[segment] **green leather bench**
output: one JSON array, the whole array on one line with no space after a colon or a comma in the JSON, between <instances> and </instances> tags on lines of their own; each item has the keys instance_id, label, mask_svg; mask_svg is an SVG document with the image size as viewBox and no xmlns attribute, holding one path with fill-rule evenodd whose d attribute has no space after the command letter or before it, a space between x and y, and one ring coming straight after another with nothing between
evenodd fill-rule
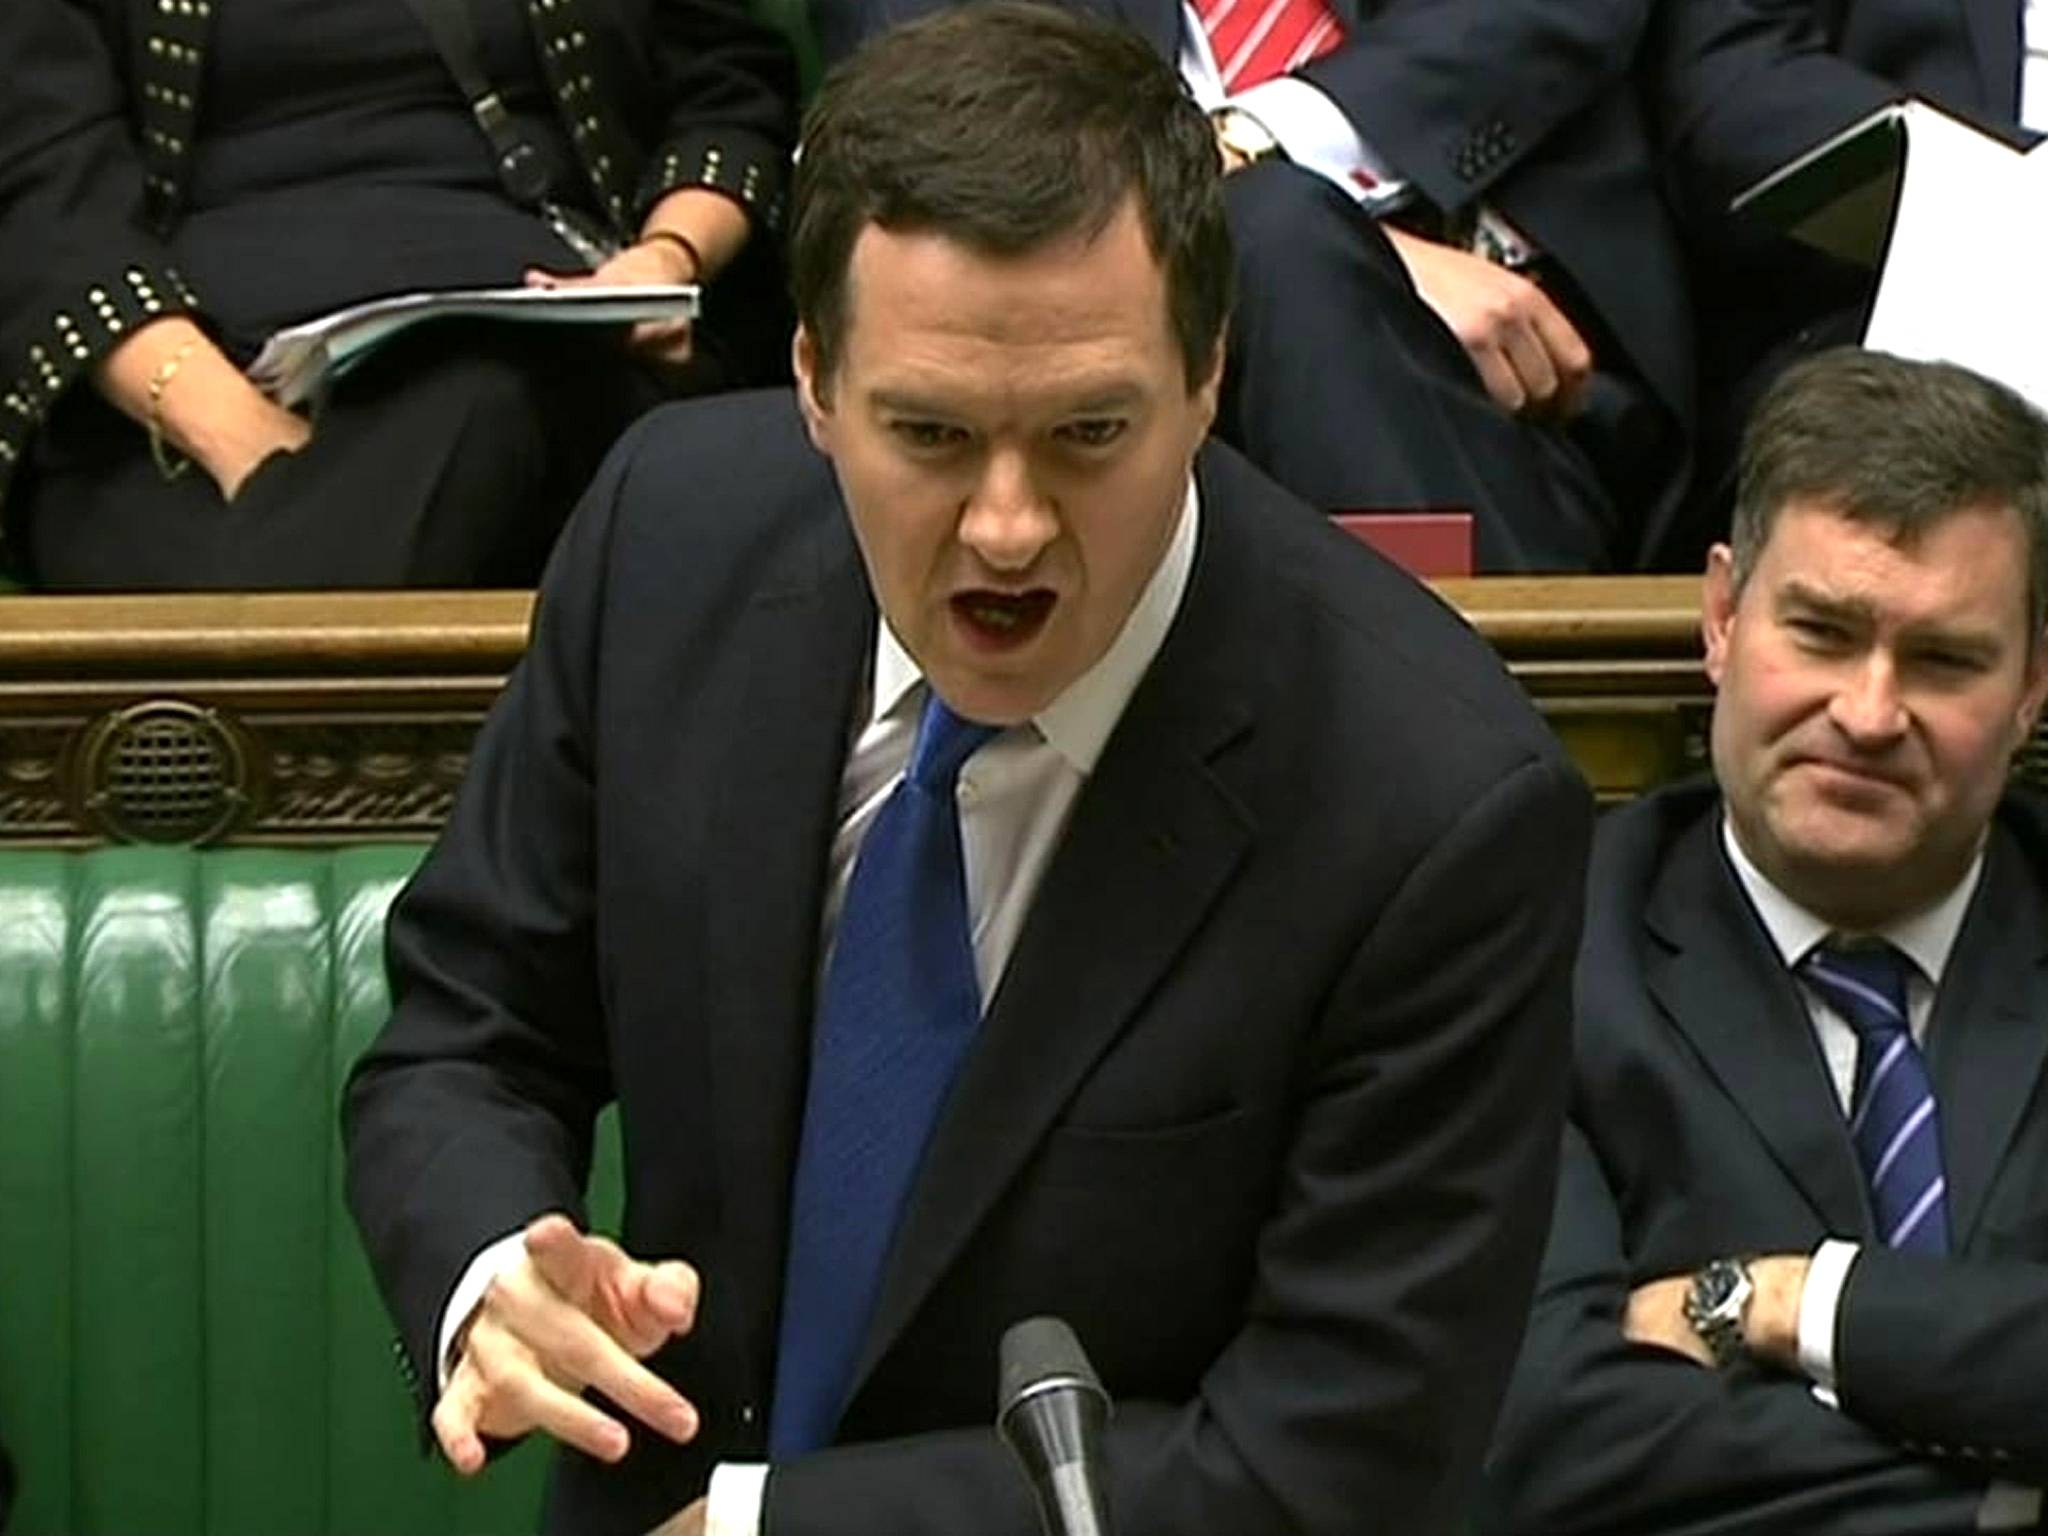
<instances>
[{"instance_id":1,"label":"green leather bench","mask_svg":"<svg viewBox=\"0 0 2048 1536\"><path fill-rule=\"evenodd\" d=\"M348 1067L378 1027L387 1006L381 948L384 911L422 849L389 844L331 851L111 848L82 853L0 852L0 1429L20 1472L19 1506L7 1536L491 1536L534 1529L546 1451L525 1445L467 1485L422 1452L383 1311L342 1203L336 1103ZM606 1135L593 1181L593 1209L608 1227L619 1206L616 1148Z\"/></svg>"}]
</instances>

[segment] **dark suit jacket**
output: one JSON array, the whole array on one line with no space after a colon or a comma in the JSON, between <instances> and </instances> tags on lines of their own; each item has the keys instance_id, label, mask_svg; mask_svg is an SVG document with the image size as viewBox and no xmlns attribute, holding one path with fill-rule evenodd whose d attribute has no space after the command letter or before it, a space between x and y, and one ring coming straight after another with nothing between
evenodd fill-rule
<instances>
[{"instance_id":1,"label":"dark suit jacket","mask_svg":"<svg viewBox=\"0 0 2048 1536\"><path fill-rule=\"evenodd\" d=\"M1770 172L1886 103L1908 94L1921 95L1993 132L2017 139L2021 0L1658 0L1644 43L1641 71L1654 140L1691 263L1700 355L1701 453L1705 498L1690 538L1666 547L1665 564L1696 567L1707 541L1724 534L1739 432L1763 390L1787 362L1827 345L1859 341L1874 288L1869 269L1833 261L1727 212L1732 198Z\"/></svg>"},{"instance_id":2,"label":"dark suit jacket","mask_svg":"<svg viewBox=\"0 0 2048 1536\"><path fill-rule=\"evenodd\" d=\"M177 270L166 241L186 198L204 113L211 35L221 6L159 6L155 0L8 0L0 6L0 251L0 477L1 501L36 429L65 390L133 329L162 314L205 307ZM735 0L561 0L546 8L525 5L559 114L577 151L584 201L626 235L656 198L678 186L704 184L726 191L764 222L772 222L780 201L796 81L786 49Z\"/></svg>"},{"instance_id":3,"label":"dark suit jacket","mask_svg":"<svg viewBox=\"0 0 2048 1536\"><path fill-rule=\"evenodd\" d=\"M1919 1533L1971 1531L1989 1478L2048 1478L2048 1115L2040 1100L2048 1036L2048 803L2015 791L1995 819L1986 868L1945 973L1927 1040L1938 1100L1956 1254L1946 1261L1898 1254L1875 1245L1863 1178L1803 1000L1729 867L1718 838L1719 798L1709 785L1658 793L1606 820L1597 835L1580 972L1572 1113L1552 1234L1528 1337L1502 1421L1492 1471L1497 1529L1516 1532ZM1619 1324L1629 1288L1734 1253L1809 1252L1827 1235L1864 1242L1842 1297L1835 1351L1841 1412L1815 1402L1804 1379L1744 1366L1717 1374L1656 1348L1625 1344Z\"/></svg>"},{"instance_id":4,"label":"dark suit jacket","mask_svg":"<svg viewBox=\"0 0 2048 1536\"><path fill-rule=\"evenodd\" d=\"M1735 193L1886 102L1912 93L1994 130L2010 132L2017 121L2022 0L1660 0L1645 42L1644 71L1657 132L1683 206L1696 218L1719 216Z\"/></svg>"},{"instance_id":5,"label":"dark suit jacket","mask_svg":"<svg viewBox=\"0 0 2048 1536\"><path fill-rule=\"evenodd\" d=\"M1583 786L1491 654L1440 602L1213 445L1200 457L1201 536L1184 605L1079 798L912 1192L836 1448L779 1466L769 1484L769 1533L876 1532L1029 1536L1036 1518L991 1430L996 1342L1009 1322L1048 1310L1072 1321L1120 1403L1109 1446L1120 1527L1136 1536L1443 1530L1469 1491L1535 1272L1562 1103L1565 1010L1587 815ZM828 465L808 447L790 396L769 393L661 411L627 437L570 527L543 590L533 646L483 732L447 832L390 920L396 1013L348 1092L349 1194L416 1374L429 1380L435 1319L473 1252L547 1208L578 1209L593 1115L616 1095L624 1124L629 1251L691 1259L705 1275L702 1323L654 1362L705 1411L696 1446L642 1442L619 1470L563 1455L549 1525L582 1533L640 1531L700 1493L714 1461L762 1454L830 844L876 618Z\"/></svg>"}]
</instances>

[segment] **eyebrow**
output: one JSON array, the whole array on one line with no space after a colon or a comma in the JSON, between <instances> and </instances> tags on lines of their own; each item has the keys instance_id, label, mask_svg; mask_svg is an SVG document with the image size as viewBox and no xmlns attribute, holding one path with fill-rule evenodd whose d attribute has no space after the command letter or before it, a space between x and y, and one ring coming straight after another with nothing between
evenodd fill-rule
<instances>
[{"instance_id":1,"label":"eyebrow","mask_svg":"<svg viewBox=\"0 0 2048 1536\"><path fill-rule=\"evenodd\" d=\"M1779 608L1794 607L1813 612L1817 615L1873 627L1879 619L1875 608L1867 599L1832 594L1793 578L1778 593ZM1937 623L1915 623L1905 626L1904 636L1911 641L1929 642L1988 658L1998 655L2003 645L1995 631Z\"/></svg>"},{"instance_id":2,"label":"eyebrow","mask_svg":"<svg viewBox=\"0 0 2048 1536\"><path fill-rule=\"evenodd\" d=\"M1875 623L1877 616L1874 606L1865 599L1834 595L1794 578L1786 582L1776 595L1776 604L1779 608L1800 607L1828 617L1857 621L1867 624Z\"/></svg>"},{"instance_id":3,"label":"eyebrow","mask_svg":"<svg viewBox=\"0 0 2048 1536\"><path fill-rule=\"evenodd\" d=\"M873 408L902 414L950 418L961 413L959 408L941 403L939 399L911 388L883 385L869 392L868 401ZM1086 416L1128 408L1141 402L1145 393L1140 385L1127 381L1116 381L1088 390L1060 411L1063 416Z\"/></svg>"}]
</instances>

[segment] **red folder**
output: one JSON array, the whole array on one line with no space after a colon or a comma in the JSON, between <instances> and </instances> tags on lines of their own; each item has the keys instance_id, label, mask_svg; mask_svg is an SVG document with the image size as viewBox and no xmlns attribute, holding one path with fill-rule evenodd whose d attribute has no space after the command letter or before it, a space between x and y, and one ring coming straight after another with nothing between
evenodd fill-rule
<instances>
[{"instance_id":1,"label":"red folder","mask_svg":"<svg viewBox=\"0 0 2048 1536\"><path fill-rule=\"evenodd\" d=\"M1420 510L1399 512L1373 511L1343 511L1332 514L1336 524L1418 578L1427 579L1473 575L1473 516L1467 511Z\"/></svg>"}]
</instances>

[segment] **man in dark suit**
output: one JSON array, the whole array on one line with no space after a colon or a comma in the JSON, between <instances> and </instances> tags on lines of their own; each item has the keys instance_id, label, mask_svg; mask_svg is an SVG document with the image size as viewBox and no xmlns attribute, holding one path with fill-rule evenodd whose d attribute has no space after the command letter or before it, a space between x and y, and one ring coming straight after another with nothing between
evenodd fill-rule
<instances>
[{"instance_id":1,"label":"man in dark suit","mask_svg":"<svg viewBox=\"0 0 2048 1536\"><path fill-rule=\"evenodd\" d=\"M793 205L800 390L658 414L621 448L584 503L542 592L533 646L483 733L447 833L390 920L395 1015L348 1091L349 1194L442 1448L473 1471L490 1440L540 1428L565 1441L548 1512L553 1530L959 1533L1023 1536L1037 1528L1024 1485L990 1429L996 1341L1015 1319L1050 1310L1071 1320L1119 1402L1107 1442L1109 1498L1124 1531L1244 1535L1447 1530L1464 1505L1527 1306L1562 1110L1569 963L1588 814L1582 785L1498 663L1448 609L1203 436L1214 411L1231 268L1208 123L1137 38L1047 7L990 6L898 31L827 88L813 114ZM617 1099L629 1202L621 1248L578 1233L592 1116Z\"/></svg>"},{"instance_id":2,"label":"man in dark suit","mask_svg":"<svg viewBox=\"0 0 2048 1536\"><path fill-rule=\"evenodd\" d=\"M1959 369L1839 350L1793 368L1766 399L1750 432L1734 542L1713 551L1703 597L1716 783L1660 791L1608 819L1597 837L1580 969L1573 1105L1545 1270L1492 1461L1493 1528L1506 1532L1928 1533L2037 1528L2048 1465L2048 1107L2048 803L2006 783L2011 756L2031 738L2048 686L2048 423L2012 394Z\"/></svg>"},{"instance_id":3,"label":"man in dark suit","mask_svg":"<svg viewBox=\"0 0 2048 1536\"><path fill-rule=\"evenodd\" d=\"M2048 128L2048 10L2037 0L1659 0L1645 36L1641 71L1657 149L1691 254L1700 356L1700 498L1659 554L1668 562L1691 563L1726 524L1735 452L1743 423L1764 389L1789 361L1861 336L1875 287L1869 268L1831 260L1728 213L1731 199L1764 176L1890 101L1912 94L2016 141Z\"/></svg>"},{"instance_id":4,"label":"man in dark suit","mask_svg":"<svg viewBox=\"0 0 2048 1536\"><path fill-rule=\"evenodd\" d=\"M1680 251L1660 199L1630 71L1649 0L1075 0L1139 30L1181 73L1214 120L1228 169L1226 198L1240 261L1240 301L1218 432L1281 483L1324 510L1411 504L1474 508L1481 568L1602 569L1631 564L1682 491L1693 406L1691 342ZM891 25L958 0L822 0L812 11L828 58Z\"/></svg>"}]
</instances>

